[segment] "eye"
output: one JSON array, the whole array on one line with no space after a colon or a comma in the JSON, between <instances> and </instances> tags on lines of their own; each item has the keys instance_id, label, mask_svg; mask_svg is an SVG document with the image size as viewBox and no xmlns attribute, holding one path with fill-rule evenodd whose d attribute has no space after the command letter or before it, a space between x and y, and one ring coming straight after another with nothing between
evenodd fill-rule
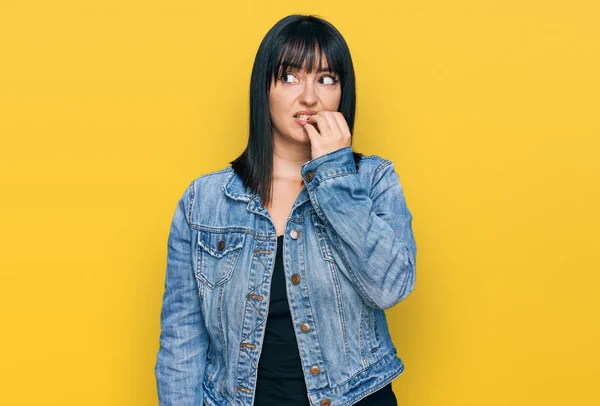
<instances>
[{"instance_id":1,"label":"eye","mask_svg":"<svg viewBox=\"0 0 600 406\"><path fill-rule=\"evenodd\" d=\"M320 79L322 79L324 84L329 85L333 85L337 83L338 81L338 79L331 75L325 75Z\"/></svg>"},{"instance_id":2,"label":"eye","mask_svg":"<svg viewBox=\"0 0 600 406\"><path fill-rule=\"evenodd\" d=\"M295 77L293 73L289 72L285 72L281 75L280 79L285 83L289 83L295 79ZM287 80L289 79L287 78L293 78L291 79Z\"/></svg>"}]
</instances>

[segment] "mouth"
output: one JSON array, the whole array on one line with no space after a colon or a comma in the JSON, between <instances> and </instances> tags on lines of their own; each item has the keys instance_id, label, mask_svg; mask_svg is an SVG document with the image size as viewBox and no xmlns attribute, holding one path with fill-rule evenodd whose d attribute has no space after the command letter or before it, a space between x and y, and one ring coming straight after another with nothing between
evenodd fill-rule
<instances>
[{"instance_id":1,"label":"mouth","mask_svg":"<svg viewBox=\"0 0 600 406\"><path fill-rule=\"evenodd\" d=\"M318 113L318 111L314 110L305 110L301 111L297 111L294 115L295 120L298 125L302 127L305 127L308 122L308 121L312 115L314 115Z\"/></svg>"},{"instance_id":2,"label":"mouth","mask_svg":"<svg viewBox=\"0 0 600 406\"><path fill-rule=\"evenodd\" d=\"M299 120L303 121L307 121L311 116L310 114L298 114L293 117L297 118Z\"/></svg>"}]
</instances>

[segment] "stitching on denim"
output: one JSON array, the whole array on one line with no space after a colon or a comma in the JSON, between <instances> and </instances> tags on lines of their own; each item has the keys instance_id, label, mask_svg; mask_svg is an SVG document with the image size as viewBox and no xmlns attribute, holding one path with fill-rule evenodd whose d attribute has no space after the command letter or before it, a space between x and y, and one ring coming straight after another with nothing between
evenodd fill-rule
<instances>
[{"instance_id":1,"label":"stitching on denim","mask_svg":"<svg viewBox=\"0 0 600 406\"><path fill-rule=\"evenodd\" d=\"M202 237L206 237L210 241L212 237L203 235L202 231L199 231L198 236L198 243L203 249L209 253L214 257L219 258L225 257L229 253L237 250L241 250L244 244L246 234L242 232L231 232L233 231L218 232L215 234L223 234L222 239L225 240L225 235L227 239L233 241L228 241L226 246L220 251L212 246L208 243L204 241Z\"/></svg>"},{"instance_id":2,"label":"stitching on denim","mask_svg":"<svg viewBox=\"0 0 600 406\"><path fill-rule=\"evenodd\" d=\"M253 229L249 228L232 226L226 227L213 227L196 223L192 223L190 226L194 229L201 231L226 233L231 232L242 232L246 234L257 235Z\"/></svg>"},{"instance_id":3,"label":"stitching on denim","mask_svg":"<svg viewBox=\"0 0 600 406\"><path fill-rule=\"evenodd\" d=\"M376 322L376 316L375 312L379 309L369 308L369 334L370 338L369 349L371 354L377 351L379 347L379 341L377 337Z\"/></svg>"},{"instance_id":4,"label":"stitching on denim","mask_svg":"<svg viewBox=\"0 0 600 406\"><path fill-rule=\"evenodd\" d=\"M330 388L330 390L334 390L339 387L345 385L350 381L360 374L371 368L378 363L383 359L389 356L390 353L394 352L395 348L393 345L390 350L379 358L375 359L373 362L369 363L346 380ZM404 365L402 365L401 372L404 370ZM391 362L393 360L388 360L387 363ZM312 395L313 393L308 394ZM400 374L396 375L397 376Z\"/></svg>"},{"instance_id":5,"label":"stitching on denim","mask_svg":"<svg viewBox=\"0 0 600 406\"><path fill-rule=\"evenodd\" d=\"M313 190L320 186L322 183L328 180L335 178L352 175L359 175L355 172L349 172L347 173L337 174L321 178L313 189Z\"/></svg>"},{"instance_id":6,"label":"stitching on denim","mask_svg":"<svg viewBox=\"0 0 600 406\"><path fill-rule=\"evenodd\" d=\"M247 302L255 309L258 314L261 320L260 321L255 327L246 334L242 336L242 341L240 342L245 342L263 323L266 319L260 311L260 309L254 300L247 300ZM246 314L245 312L244 315Z\"/></svg>"},{"instance_id":7,"label":"stitching on denim","mask_svg":"<svg viewBox=\"0 0 600 406\"><path fill-rule=\"evenodd\" d=\"M373 314L374 318L373 323L373 327L376 345L376 347L372 349L372 351L375 349L379 349L383 340L380 336L380 333L378 333L378 325L377 321L382 319L381 316L381 312L383 312L383 310L377 309L373 309Z\"/></svg>"},{"instance_id":8,"label":"stitching on denim","mask_svg":"<svg viewBox=\"0 0 600 406\"><path fill-rule=\"evenodd\" d=\"M194 278L196 279L198 286L199 290L200 304L202 306L204 302L204 284L200 281L198 277Z\"/></svg>"},{"instance_id":9,"label":"stitching on denim","mask_svg":"<svg viewBox=\"0 0 600 406\"><path fill-rule=\"evenodd\" d=\"M197 179L201 179L200 178L223 173L230 171L233 171L233 167L230 165L226 167L221 169L209 172L207 172L199 176Z\"/></svg>"},{"instance_id":10,"label":"stitching on denim","mask_svg":"<svg viewBox=\"0 0 600 406\"><path fill-rule=\"evenodd\" d=\"M222 313L222 299L223 295L224 285L221 285L219 291L217 308L218 320L219 329L221 341L221 345L224 353L224 360L227 360L227 349L225 339L225 335L223 330Z\"/></svg>"},{"instance_id":11,"label":"stitching on denim","mask_svg":"<svg viewBox=\"0 0 600 406\"><path fill-rule=\"evenodd\" d=\"M388 384L390 383L404 371L404 366L402 366L401 369L397 373L393 374L385 380L380 384L375 386L369 390L364 392L360 395L353 398L349 399L350 404L353 404L364 398L369 395L384 387ZM365 396L360 396L363 395Z\"/></svg>"},{"instance_id":12,"label":"stitching on denim","mask_svg":"<svg viewBox=\"0 0 600 406\"><path fill-rule=\"evenodd\" d=\"M320 251L323 259L329 262L333 262L334 260L333 255L332 257L331 251L327 243L323 234L326 234L325 229L324 231L325 226L313 220L313 225L314 229L318 242Z\"/></svg>"},{"instance_id":13,"label":"stitching on denim","mask_svg":"<svg viewBox=\"0 0 600 406\"><path fill-rule=\"evenodd\" d=\"M210 289L215 289L230 280L233 274L243 247L245 236L242 237L241 245L225 254L225 255L217 259L212 256L204 243L200 243L201 234L198 233L198 248L196 248L197 266L197 278L206 283ZM208 253L210 260L216 263L215 267L223 270L223 276L219 275L216 275L217 281L210 280L205 258Z\"/></svg>"},{"instance_id":14,"label":"stitching on denim","mask_svg":"<svg viewBox=\"0 0 600 406\"><path fill-rule=\"evenodd\" d=\"M251 300L249 302L254 308L262 320L247 334L242 337L242 342L244 342L266 321L266 317L261 313L259 308L255 302ZM264 261L264 259L261 254L257 254L253 256L263 267L267 272L268 275L268 268ZM265 283L268 278L268 276L250 290L251 294L254 292ZM261 244L255 245L255 247L262 248L268 241L261 241ZM247 305L244 308L243 320L247 319L246 318L246 313Z\"/></svg>"},{"instance_id":15,"label":"stitching on denim","mask_svg":"<svg viewBox=\"0 0 600 406\"><path fill-rule=\"evenodd\" d=\"M192 181L188 188L189 192L188 217L187 220L189 226L191 225L191 221L193 209L195 198L195 181L196 180Z\"/></svg>"},{"instance_id":16,"label":"stitching on denim","mask_svg":"<svg viewBox=\"0 0 600 406\"><path fill-rule=\"evenodd\" d=\"M386 167L393 163L392 161L384 159L376 168L373 174L372 179L372 184L374 182L376 177L378 173Z\"/></svg>"},{"instance_id":17,"label":"stitching on denim","mask_svg":"<svg viewBox=\"0 0 600 406\"><path fill-rule=\"evenodd\" d=\"M245 340L259 328L264 323L266 323L266 318L262 314L256 304L252 300L248 303L253 306L256 311L261 319L261 320L250 332L246 337L243 337L242 342L247 341ZM247 380L251 375L253 375L256 369L256 365L252 356L247 350L246 353L250 357L250 361L255 368L252 369L247 373L242 376L238 377L238 382ZM240 368L239 367L239 359L238 361L237 372L239 373Z\"/></svg>"},{"instance_id":18,"label":"stitching on denim","mask_svg":"<svg viewBox=\"0 0 600 406\"><path fill-rule=\"evenodd\" d=\"M347 365L351 365L348 359L348 346L345 316L341 291L338 277L337 270L334 263L328 261L328 266L332 275L336 292L336 298L338 305L342 327L342 331L344 343L344 353Z\"/></svg>"},{"instance_id":19,"label":"stitching on denim","mask_svg":"<svg viewBox=\"0 0 600 406\"><path fill-rule=\"evenodd\" d=\"M223 233L232 232L243 232L248 236L252 236L255 240L263 242L270 241L274 235L268 234L257 233L254 229L250 228L240 227L232 227L220 228L208 226L201 224L193 223L189 226L193 229L198 231L219 232Z\"/></svg>"},{"instance_id":20,"label":"stitching on denim","mask_svg":"<svg viewBox=\"0 0 600 406\"><path fill-rule=\"evenodd\" d=\"M315 189L325 181L334 178L343 176L354 175L358 175L358 172L353 171L349 171L349 172L338 173L334 173L334 174L322 177L318 179L316 184L313 188L313 190Z\"/></svg>"},{"instance_id":21,"label":"stitching on denim","mask_svg":"<svg viewBox=\"0 0 600 406\"><path fill-rule=\"evenodd\" d=\"M362 325L363 327L364 313L364 307L365 307L363 303L361 303L361 313L359 329L359 346L361 354L361 364L364 368L366 363L364 351L363 339L362 336L363 330Z\"/></svg>"},{"instance_id":22,"label":"stitching on denim","mask_svg":"<svg viewBox=\"0 0 600 406\"><path fill-rule=\"evenodd\" d=\"M319 217L323 220L325 220L325 218L324 214L321 210L316 194L316 190L313 189L312 191L309 191L309 196L311 199L311 201L313 208Z\"/></svg>"}]
</instances>

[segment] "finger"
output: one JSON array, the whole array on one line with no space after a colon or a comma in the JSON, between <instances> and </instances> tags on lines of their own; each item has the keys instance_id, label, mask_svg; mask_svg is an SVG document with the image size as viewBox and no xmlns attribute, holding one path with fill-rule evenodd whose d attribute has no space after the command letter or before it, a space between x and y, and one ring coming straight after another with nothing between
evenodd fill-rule
<instances>
[{"instance_id":1,"label":"finger","mask_svg":"<svg viewBox=\"0 0 600 406\"><path fill-rule=\"evenodd\" d=\"M312 124L307 122L303 127L304 129L307 133L309 137L309 138L312 145L315 141L318 143L317 138L320 138L320 135Z\"/></svg>"},{"instance_id":2,"label":"finger","mask_svg":"<svg viewBox=\"0 0 600 406\"><path fill-rule=\"evenodd\" d=\"M340 128L341 132L345 137L350 138L351 138L351 133L348 125L346 120L341 112L337 112L333 114L333 115Z\"/></svg>"},{"instance_id":3,"label":"finger","mask_svg":"<svg viewBox=\"0 0 600 406\"><path fill-rule=\"evenodd\" d=\"M334 112L330 111L322 111L321 114L325 117L332 132L332 135L337 135L341 133L341 129L334 116L335 114Z\"/></svg>"},{"instance_id":4,"label":"finger","mask_svg":"<svg viewBox=\"0 0 600 406\"><path fill-rule=\"evenodd\" d=\"M310 116L308 120L306 121L314 125L318 128L318 132L322 135L329 134L330 130L329 125L326 119L319 113L316 114L311 116Z\"/></svg>"}]
</instances>

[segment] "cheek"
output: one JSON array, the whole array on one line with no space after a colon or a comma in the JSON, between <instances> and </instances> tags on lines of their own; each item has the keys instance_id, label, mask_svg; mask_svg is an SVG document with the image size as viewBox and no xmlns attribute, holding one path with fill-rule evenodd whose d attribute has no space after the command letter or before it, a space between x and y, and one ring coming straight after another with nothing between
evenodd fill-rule
<instances>
[{"instance_id":1,"label":"cheek","mask_svg":"<svg viewBox=\"0 0 600 406\"><path fill-rule=\"evenodd\" d=\"M276 115L281 114L281 112L285 110L284 98L282 96L279 92L271 92L269 96L269 108L272 115Z\"/></svg>"},{"instance_id":2,"label":"cheek","mask_svg":"<svg viewBox=\"0 0 600 406\"><path fill-rule=\"evenodd\" d=\"M341 99L341 89L338 88L337 90L324 92L321 96L321 99L324 105L325 110L333 111L338 110Z\"/></svg>"},{"instance_id":3,"label":"cheek","mask_svg":"<svg viewBox=\"0 0 600 406\"><path fill-rule=\"evenodd\" d=\"M276 94L271 93L269 97L269 110L272 122L275 128L282 128L285 124L285 117L287 114L287 110L283 99L282 99L280 94L274 93Z\"/></svg>"}]
</instances>

